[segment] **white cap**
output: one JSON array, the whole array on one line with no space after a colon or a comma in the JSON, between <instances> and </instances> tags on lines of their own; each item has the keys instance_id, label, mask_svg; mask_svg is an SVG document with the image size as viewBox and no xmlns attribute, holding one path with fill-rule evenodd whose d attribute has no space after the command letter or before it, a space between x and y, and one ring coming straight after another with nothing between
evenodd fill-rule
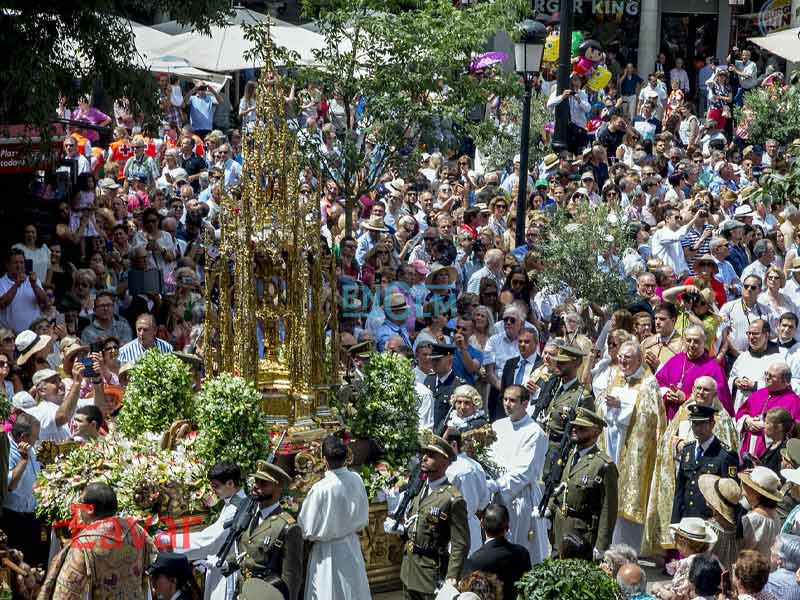
<instances>
[{"instance_id":1,"label":"white cap","mask_svg":"<svg viewBox=\"0 0 800 600\"><path fill-rule=\"evenodd\" d=\"M516 154L515 156L514 154L513 162L516 163L521 162L521 158L520 154Z\"/></svg>"},{"instance_id":2,"label":"white cap","mask_svg":"<svg viewBox=\"0 0 800 600\"><path fill-rule=\"evenodd\" d=\"M12 407L25 411L37 405L34 398L26 391L21 391L16 393L13 397L12 402Z\"/></svg>"}]
</instances>

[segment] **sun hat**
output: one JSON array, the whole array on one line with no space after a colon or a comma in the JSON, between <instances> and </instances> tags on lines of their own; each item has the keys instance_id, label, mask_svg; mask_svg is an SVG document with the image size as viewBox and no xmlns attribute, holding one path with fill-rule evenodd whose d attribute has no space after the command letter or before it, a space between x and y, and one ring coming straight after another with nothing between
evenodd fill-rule
<instances>
[{"instance_id":1,"label":"sun hat","mask_svg":"<svg viewBox=\"0 0 800 600\"><path fill-rule=\"evenodd\" d=\"M20 366L26 363L28 359L40 351L47 347L51 340L51 336L45 335L38 335L31 330L24 330L15 337L15 346L19 355L16 364Z\"/></svg>"},{"instance_id":2,"label":"sun hat","mask_svg":"<svg viewBox=\"0 0 800 600\"><path fill-rule=\"evenodd\" d=\"M446 270L448 274L448 284L453 284L457 279L457 272L455 267L443 265L439 263L434 263L431 267L430 271L426 278L426 284L431 285L439 272Z\"/></svg>"},{"instance_id":3,"label":"sun hat","mask_svg":"<svg viewBox=\"0 0 800 600\"><path fill-rule=\"evenodd\" d=\"M90 348L82 343L79 338L74 338L74 341L73 341L62 349L62 357L65 362L69 360L72 356L78 352L83 351L89 352Z\"/></svg>"},{"instance_id":4,"label":"sun hat","mask_svg":"<svg viewBox=\"0 0 800 600\"><path fill-rule=\"evenodd\" d=\"M780 472L781 477L785 480L795 485L800 485L800 468L795 469L782 469Z\"/></svg>"},{"instance_id":5,"label":"sun hat","mask_svg":"<svg viewBox=\"0 0 800 600\"><path fill-rule=\"evenodd\" d=\"M781 492L781 483L780 479L771 469L761 466L757 466L750 470L739 473L739 478L742 484L763 496L778 502L782 501L783 495Z\"/></svg>"},{"instance_id":6,"label":"sun hat","mask_svg":"<svg viewBox=\"0 0 800 600\"><path fill-rule=\"evenodd\" d=\"M543 160L544 168L548 171L554 168L559 164L560 160L557 154L551 153L544 156Z\"/></svg>"},{"instance_id":7,"label":"sun hat","mask_svg":"<svg viewBox=\"0 0 800 600\"><path fill-rule=\"evenodd\" d=\"M704 519L696 517L683 517L679 523L668 525L674 536L679 535L691 541L707 543L711 545L715 544L718 538L716 533L709 527Z\"/></svg>"},{"instance_id":8,"label":"sun hat","mask_svg":"<svg viewBox=\"0 0 800 600\"><path fill-rule=\"evenodd\" d=\"M740 487L734 479L727 477L720 477L716 475L706 473L701 475L698 479L698 486L701 493L705 499L708 505L714 509L719 513L731 524L735 524L735 509L741 499L742 493Z\"/></svg>"},{"instance_id":9,"label":"sun hat","mask_svg":"<svg viewBox=\"0 0 800 600\"><path fill-rule=\"evenodd\" d=\"M755 215L754 211L750 206L746 204L742 204L735 209L734 214L734 219L742 218L751 217Z\"/></svg>"},{"instance_id":10,"label":"sun hat","mask_svg":"<svg viewBox=\"0 0 800 600\"><path fill-rule=\"evenodd\" d=\"M363 226L364 228L372 231L383 232L388 232L388 230L385 226L383 218L376 216L374 216L364 223Z\"/></svg>"}]
</instances>

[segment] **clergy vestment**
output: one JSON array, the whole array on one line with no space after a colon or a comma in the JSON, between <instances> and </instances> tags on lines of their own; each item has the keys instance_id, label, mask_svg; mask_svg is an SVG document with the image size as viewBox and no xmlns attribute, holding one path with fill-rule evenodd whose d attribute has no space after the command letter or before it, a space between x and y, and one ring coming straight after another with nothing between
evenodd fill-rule
<instances>
[{"instance_id":1,"label":"clergy vestment","mask_svg":"<svg viewBox=\"0 0 800 600\"><path fill-rule=\"evenodd\" d=\"M542 519L534 519L532 515L533 509L537 507L542 497L542 491L539 484L542 474L548 446L548 439L541 427L527 414L514 423L509 417L495 421L492 425L497 437L490 449L494 462L505 468L505 472L495 480L489 482L489 491L499 493L503 504L507 507L510 517L509 540L524 547L529 551L532 564L538 564L546 558L548 551L548 544L546 522Z\"/></svg>"},{"instance_id":2,"label":"clergy vestment","mask_svg":"<svg viewBox=\"0 0 800 600\"><path fill-rule=\"evenodd\" d=\"M446 471L447 480L460 491L466 502L470 537L470 543L469 556L482 546L481 525L476 513L486 507L490 500L490 496L485 472L479 463L463 452L459 452L456 460L450 464Z\"/></svg>"},{"instance_id":3,"label":"clergy vestment","mask_svg":"<svg viewBox=\"0 0 800 600\"><path fill-rule=\"evenodd\" d=\"M734 380L745 377L757 384L757 389L765 387L766 383L764 378L767 368L774 364L786 362L787 358L786 350L770 342L765 350L761 352L746 351L741 353L733 363L728 381L728 388L734 391L734 410L732 414L737 415L739 410L754 390L748 390L744 391L734 387Z\"/></svg>"},{"instance_id":4,"label":"clergy vestment","mask_svg":"<svg viewBox=\"0 0 800 600\"><path fill-rule=\"evenodd\" d=\"M658 441L666 426L666 418L664 406L660 396L658 383L649 371L641 367L629 377L625 377L619 367L614 367L615 372L607 391L606 396L614 396L622 405L618 408L608 408L605 396L598 406L598 411L608 424L600 439L600 445L614 461L618 470L618 517L612 543L626 543L638 551L641 545L651 481L656 460Z\"/></svg>"},{"instance_id":5,"label":"clergy vestment","mask_svg":"<svg viewBox=\"0 0 800 600\"><path fill-rule=\"evenodd\" d=\"M298 519L304 538L313 543L308 565L305 586L305 598L317 600L336 600L371 599L364 560L357 532L367 526L369 518L369 504L363 481L359 475L342 467L326 471L323 479L313 485L303 503Z\"/></svg>"},{"instance_id":6,"label":"clergy vestment","mask_svg":"<svg viewBox=\"0 0 800 600\"><path fill-rule=\"evenodd\" d=\"M208 560L204 590L204 600L228 600L234 598L236 585L235 574L228 577L223 577L220 570L216 568L217 554L221 549L229 530L225 528L225 524L233 519L239 506L246 498L245 493L240 489L233 497L225 499L223 507L217 519L212 524L200 531L188 533L188 539L185 534L176 536L175 543L180 544L188 540L188 545L182 547L176 545L173 551L185 555L189 561Z\"/></svg>"},{"instance_id":7,"label":"clergy vestment","mask_svg":"<svg viewBox=\"0 0 800 600\"><path fill-rule=\"evenodd\" d=\"M714 358L705 353L695 360L690 359L685 352L681 352L670 359L659 369L655 376L661 387L660 393L663 399L670 386L674 385L685 394L687 401L692 392L694 381L701 376L711 376L717 384L719 400L729 415L734 415L733 404L724 371ZM665 403L667 420L671 421L679 409L679 405L672 403Z\"/></svg>"},{"instance_id":8,"label":"clergy vestment","mask_svg":"<svg viewBox=\"0 0 800 600\"><path fill-rule=\"evenodd\" d=\"M747 417L764 420L767 411L774 408L784 408L790 413L795 421L800 420L800 397L789 387L779 392L772 393L765 387L754 392L746 399L736 414L736 428L741 434L742 443L740 451L742 457L746 451L757 457L761 457L767 447L764 433L758 434L751 433L744 423Z\"/></svg>"},{"instance_id":9,"label":"clergy vestment","mask_svg":"<svg viewBox=\"0 0 800 600\"><path fill-rule=\"evenodd\" d=\"M689 413L687 406L693 401L687 400L679 409L676 415L667 425L659 440L654 471L650 487L641 556L651 556L674 547L674 541L670 530L673 502L675 492L678 457L675 444L677 438L689 443L695 440L688 417ZM719 400L715 397L713 406L717 409L713 433L726 447L735 452L738 447L738 437L733 419L724 409Z\"/></svg>"}]
</instances>

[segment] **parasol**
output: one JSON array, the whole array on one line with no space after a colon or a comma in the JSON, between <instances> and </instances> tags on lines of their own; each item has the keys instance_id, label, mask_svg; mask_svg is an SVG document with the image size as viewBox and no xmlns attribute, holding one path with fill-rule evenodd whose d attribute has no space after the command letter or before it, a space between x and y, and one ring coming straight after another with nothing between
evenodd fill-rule
<instances>
[{"instance_id":1,"label":"parasol","mask_svg":"<svg viewBox=\"0 0 800 600\"><path fill-rule=\"evenodd\" d=\"M474 57L473 58L470 63L470 72L473 73L481 71L501 63L509 57L506 53L498 51L493 51L480 54Z\"/></svg>"}]
</instances>

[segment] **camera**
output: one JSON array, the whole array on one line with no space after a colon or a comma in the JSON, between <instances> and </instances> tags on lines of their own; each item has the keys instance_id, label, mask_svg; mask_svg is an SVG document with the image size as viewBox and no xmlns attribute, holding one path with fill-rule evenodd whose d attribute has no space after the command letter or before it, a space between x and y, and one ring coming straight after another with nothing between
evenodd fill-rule
<instances>
[{"instance_id":1,"label":"camera","mask_svg":"<svg viewBox=\"0 0 800 600\"><path fill-rule=\"evenodd\" d=\"M90 379L97 377L98 375L93 366L93 362L91 358L86 357L79 360L84 367L84 371L83 376Z\"/></svg>"},{"instance_id":2,"label":"camera","mask_svg":"<svg viewBox=\"0 0 800 600\"><path fill-rule=\"evenodd\" d=\"M683 294L683 302L687 305L693 305L701 301L702 297L699 292L687 292Z\"/></svg>"}]
</instances>

